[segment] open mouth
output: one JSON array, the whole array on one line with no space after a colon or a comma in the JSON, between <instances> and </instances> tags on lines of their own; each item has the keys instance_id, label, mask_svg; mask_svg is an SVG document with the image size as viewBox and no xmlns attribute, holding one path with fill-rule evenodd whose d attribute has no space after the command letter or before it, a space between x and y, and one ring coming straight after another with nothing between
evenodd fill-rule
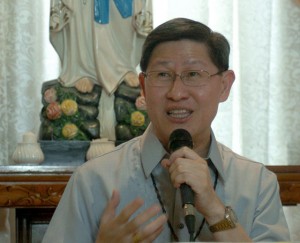
<instances>
[{"instance_id":1,"label":"open mouth","mask_svg":"<svg viewBox=\"0 0 300 243\"><path fill-rule=\"evenodd\" d=\"M173 118L179 119L183 119L189 117L191 115L192 111L184 109L180 109L178 110L171 110L167 112L168 115Z\"/></svg>"}]
</instances>

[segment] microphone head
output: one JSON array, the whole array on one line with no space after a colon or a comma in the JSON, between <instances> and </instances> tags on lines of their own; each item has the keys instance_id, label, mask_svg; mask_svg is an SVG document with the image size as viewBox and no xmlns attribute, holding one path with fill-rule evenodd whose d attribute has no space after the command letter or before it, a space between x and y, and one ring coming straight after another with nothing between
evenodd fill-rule
<instances>
[{"instance_id":1,"label":"microphone head","mask_svg":"<svg viewBox=\"0 0 300 243\"><path fill-rule=\"evenodd\" d=\"M192 149L193 147L193 142L192 137L188 131L184 129L175 129L171 134L169 138L169 142L168 147L171 153L182 147L186 146Z\"/></svg>"}]
</instances>

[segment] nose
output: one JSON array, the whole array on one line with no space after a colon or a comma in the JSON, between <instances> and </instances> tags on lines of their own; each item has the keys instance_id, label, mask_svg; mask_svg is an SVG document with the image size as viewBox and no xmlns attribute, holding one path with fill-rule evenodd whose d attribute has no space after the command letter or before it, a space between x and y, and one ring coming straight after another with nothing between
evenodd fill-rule
<instances>
[{"instance_id":1,"label":"nose","mask_svg":"<svg viewBox=\"0 0 300 243\"><path fill-rule=\"evenodd\" d=\"M175 82L178 76L179 80L180 78L182 82L182 79L181 74L179 74L175 73L173 78L173 82Z\"/></svg>"},{"instance_id":2,"label":"nose","mask_svg":"<svg viewBox=\"0 0 300 243\"><path fill-rule=\"evenodd\" d=\"M167 94L167 98L175 100L178 100L183 99L188 97L187 88L186 84L185 86L181 78L181 76L180 74L176 74L175 73L173 82Z\"/></svg>"}]
</instances>

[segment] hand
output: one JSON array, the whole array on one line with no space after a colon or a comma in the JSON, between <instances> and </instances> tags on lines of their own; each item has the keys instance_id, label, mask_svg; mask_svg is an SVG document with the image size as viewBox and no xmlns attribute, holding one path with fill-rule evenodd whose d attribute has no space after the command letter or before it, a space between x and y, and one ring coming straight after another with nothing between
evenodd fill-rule
<instances>
[{"instance_id":1,"label":"hand","mask_svg":"<svg viewBox=\"0 0 300 243\"><path fill-rule=\"evenodd\" d=\"M96 242L102 243L106 242L110 243L115 242L121 243L122 242L151 242L156 239L163 229L163 226L167 220L166 216L164 214L159 216L153 221L149 223L144 224L149 220L158 214L162 209L157 205L152 206L139 214L136 217L132 218L132 216L144 203L142 199L138 198L134 200L130 203L121 211L119 215L116 215L116 209L119 204L120 200L120 195L118 191L113 191L112 196L105 209L102 216Z\"/></svg>"},{"instance_id":2,"label":"hand","mask_svg":"<svg viewBox=\"0 0 300 243\"><path fill-rule=\"evenodd\" d=\"M215 217L221 215L223 218L225 209L221 201L215 192L211 180L210 171L207 162L202 158L194 151L187 147L182 147L171 154L170 158L161 160L162 166L169 170L171 180L175 188L179 188L181 184L185 183L189 185L195 194L195 208L206 218L208 222L215 221Z\"/></svg>"}]
</instances>

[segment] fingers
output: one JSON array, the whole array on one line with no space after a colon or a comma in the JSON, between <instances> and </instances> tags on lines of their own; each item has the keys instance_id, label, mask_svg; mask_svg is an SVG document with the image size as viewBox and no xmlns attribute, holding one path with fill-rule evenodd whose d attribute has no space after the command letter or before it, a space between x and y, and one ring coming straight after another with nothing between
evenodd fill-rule
<instances>
[{"instance_id":1,"label":"fingers","mask_svg":"<svg viewBox=\"0 0 300 243\"><path fill-rule=\"evenodd\" d=\"M140 239L146 241L146 242L150 242L154 241L163 230L164 227L163 227L166 222L167 222L167 218L165 214L164 214L162 215L161 215L152 222L144 227L145 228L140 229L137 233Z\"/></svg>"},{"instance_id":2,"label":"fingers","mask_svg":"<svg viewBox=\"0 0 300 243\"><path fill-rule=\"evenodd\" d=\"M112 194L112 196L107 205L105 209L102 217L101 222L105 223L111 221L116 215L116 209L118 206L120 202L120 194L118 191L114 190ZM124 208L116 219L116 223L121 224L127 222L134 212L136 212L138 208L140 208L143 204L144 203L142 199L138 198L134 200Z\"/></svg>"},{"instance_id":3,"label":"fingers","mask_svg":"<svg viewBox=\"0 0 300 243\"><path fill-rule=\"evenodd\" d=\"M169 159L172 161L176 160L178 158L187 158L193 160L199 159L200 158L198 154L193 150L191 148L185 147L183 147L177 150L172 153L171 154Z\"/></svg>"},{"instance_id":4,"label":"fingers","mask_svg":"<svg viewBox=\"0 0 300 243\"><path fill-rule=\"evenodd\" d=\"M182 147L171 154L169 158L165 158L161 160L161 164L165 169L169 169L171 165L172 164L179 159L187 158L193 160L199 158L198 154L197 154L191 149L187 147Z\"/></svg>"},{"instance_id":5,"label":"fingers","mask_svg":"<svg viewBox=\"0 0 300 243\"><path fill-rule=\"evenodd\" d=\"M111 218L114 218L115 216L115 211L118 206L120 202L120 193L118 191L114 190L110 199L103 213L103 215L101 219L101 223L105 223L111 220Z\"/></svg>"},{"instance_id":6,"label":"fingers","mask_svg":"<svg viewBox=\"0 0 300 243\"><path fill-rule=\"evenodd\" d=\"M163 225L167 222L167 218L165 214L163 214L159 216L151 222L147 223L159 213L161 212L161 209L159 205L155 205L138 214L135 218L134 218L127 223L123 230L126 235L130 234L132 239L132 242L151 242L155 240L163 230Z\"/></svg>"},{"instance_id":7,"label":"fingers","mask_svg":"<svg viewBox=\"0 0 300 243\"><path fill-rule=\"evenodd\" d=\"M163 159L160 164L169 171L171 179L175 188L177 188L183 183L189 184L193 188L192 182L196 180L204 175L209 173L207 162L199 156L196 152L191 149L187 147L182 147L171 154L169 159Z\"/></svg>"},{"instance_id":8,"label":"fingers","mask_svg":"<svg viewBox=\"0 0 300 243\"><path fill-rule=\"evenodd\" d=\"M167 220L165 215L156 216L162 211L159 205L155 205L141 212L135 216L134 215L144 202L141 198L137 198L123 208L119 215L116 215L116 209L119 205L120 201L120 195L118 191L113 191L112 196L107 205L102 216L100 225L97 237L97 242L131 242L129 241L138 242L151 242L156 239L163 229L163 226Z\"/></svg>"},{"instance_id":9,"label":"fingers","mask_svg":"<svg viewBox=\"0 0 300 243\"><path fill-rule=\"evenodd\" d=\"M160 206L156 205L154 205L138 215L127 224L126 230L130 232L134 232L139 229L139 227L158 214L161 210Z\"/></svg>"},{"instance_id":10,"label":"fingers","mask_svg":"<svg viewBox=\"0 0 300 243\"><path fill-rule=\"evenodd\" d=\"M170 159L162 159L161 161L161 165L166 169L168 169L170 167L171 163Z\"/></svg>"},{"instance_id":11,"label":"fingers","mask_svg":"<svg viewBox=\"0 0 300 243\"><path fill-rule=\"evenodd\" d=\"M191 160L195 160L200 158L198 154L194 151L191 149L187 147L183 147L175 151L171 154L169 158L166 158L162 159L161 164L164 168L168 168L178 159L186 158Z\"/></svg>"},{"instance_id":12,"label":"fingers","mask_svg":"<svg viewBox=\"0 0 300 243\"><path fill-rule=\"evenodd\" d=\"M123 224L121 223L126 223L133 214L143 205L144 201L140 198L137 198L134 200L123 209L120 214L117 218L117 223Z\"/></svg>"}]
</instances>

